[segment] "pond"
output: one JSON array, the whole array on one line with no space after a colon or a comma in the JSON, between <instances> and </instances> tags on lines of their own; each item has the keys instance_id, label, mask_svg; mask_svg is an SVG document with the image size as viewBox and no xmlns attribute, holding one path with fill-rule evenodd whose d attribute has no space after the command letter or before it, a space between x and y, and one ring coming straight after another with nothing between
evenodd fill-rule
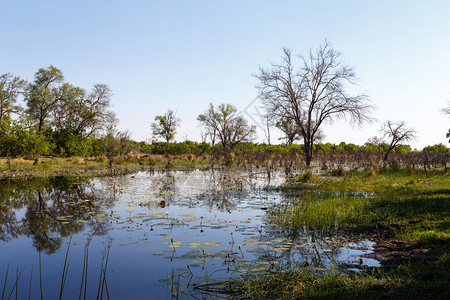
<instances>
[{"instance_id":1,"label":"pond","mask_svg":"<svg viewBox=\"0 0 450 300\"><path fill-rule=\"evenodd\" d=\"M270 224L267 214L269 206L289 201L289 196L270 187L284 184L284 173L269 174L259 170L192 170L186 171L164 170L149 170L118 177L85 178L63 177L5 180L0 181L0 281L3 299L58 299L140 299L205 298L209 296L199 287L232 277L279 268L301 267L312 272L323 272L343 266L357 270L363 266L380 266L377 261L364 257L373 251L373 241L349 242L344 236L326 235Z\"/></svg>"}]
</instances>

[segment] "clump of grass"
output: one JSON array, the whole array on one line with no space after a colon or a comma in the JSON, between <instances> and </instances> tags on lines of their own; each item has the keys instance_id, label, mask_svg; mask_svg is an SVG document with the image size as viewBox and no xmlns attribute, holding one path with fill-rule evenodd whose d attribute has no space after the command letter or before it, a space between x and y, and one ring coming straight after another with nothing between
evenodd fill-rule
<instances>
[{"instance_id":1,"label":"clump of grass","mask_svg":"<svg viewBox=\"0 0 450 300\"><path fill-rule=\"evenodd\" d=\"M286 271L280 270L274 273L267 273L263 276L259 275L250 275L243 278L235 283L239 288L244 297L251 299L358 299L365 299L385 297L389 295L384 291L379 289L380 286L388 286L393 289L397 288L401 285L402 281L396 281L395 277L388 276L380 272L371 276L343 273L339 274L335 272L324 275L317 275L305 270L291 269Z\"/></svg>"},{"instance_id":2,"label":"clump of grass","mask_svg":"<svg viewBox=\"0 0 450 300\"><path fill-rule=\"evenodd\" d=\"M331 170L330 174L332 175L330 176L344 176L346 172L343 166L339 166L338 168Z\"/></svg>"},{"instance_id":3,"label":"clump of grass","mask_svg":"<svg viewBox=\"0 0 450 300\"><path fill-rule=\"evenodd\" d=\"M114 163L117 165L122 165L124 162L124 160L122 156L118 155L119 156L114 157Z\"/></svg>"},{"instance_id":4,"label":"clump of grass","mask_svg":"<svg viewBox=\"0 0 450 300\"><path fill-rule=\"evenodd\" d=\"M276 206L271 208L270 213L271 217L278 223L286 226L305 227L310 229L329 230L334 230L351 227L368 225L373 221L373 216L368 216L367 211L370 204L371 200L366 197L327 196L310 195L299 199L294 203Z\"/></svg>"},{"instance_id":5,"label":"clump of grass","mask_svg":"<svg viewBox=\"0 0 450 300\"><path fill-rule=\"evenodd\" d=\"M449 230L445 231L433 230L424 230L417 229L412 231L405 233L401 236L411 242L422 244L435 244L444 243L450 241L450 232Z\"/></svg>"},{"instance_id":6,"label":"clump of grass","mask_svg":"<svg viewBox=\"0 0 450 300\"><path fill-rule=\"evenodd\" d=\"M79 156L74 156L70 158L71 161L76 164L83 164L85 162L84 158L83 158Z\"/></svg>"},{"instance_id":7,"label":"clump of grass","mask_svg":"<svg viewBox=\"0 0 450 300\"><path fill-rule=\"evenodd\" d=\"M319 182L320 180L318 176L314 175L311 169L309 168L308 168L301 174L293 177L292 181L295 183L312 183Z\"/></svg>"}]
</instances>

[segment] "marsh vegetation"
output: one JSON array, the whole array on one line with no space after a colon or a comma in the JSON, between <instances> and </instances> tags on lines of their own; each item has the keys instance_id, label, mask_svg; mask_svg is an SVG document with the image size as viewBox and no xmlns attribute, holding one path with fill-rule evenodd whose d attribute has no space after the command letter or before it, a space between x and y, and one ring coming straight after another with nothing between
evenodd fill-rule
<instances>
[{"instance_id":1,"label":"marsh vegetation","mask_svg":"<svg viewBox=\"0 0 450 300\"><path fill-rule=\"evenodd\" d=\"M192 169L178 170L147 168L124 175L100 177L66 177L4 178L1 182L1 230L2 250L0 280L3 284L3 299L28 297L50 299L57 298L68 299L75 295L81 299L130 297L139 298L156 295L161 298L242 298L369 297L423 297L430 294L443 298L447 295L449 223L449 178L445 171L403 171L345 172L339 176L308 174L297 176L286 175L285 168L277 168L269 175L266 169Z\"/></svg>"}]
</instances>

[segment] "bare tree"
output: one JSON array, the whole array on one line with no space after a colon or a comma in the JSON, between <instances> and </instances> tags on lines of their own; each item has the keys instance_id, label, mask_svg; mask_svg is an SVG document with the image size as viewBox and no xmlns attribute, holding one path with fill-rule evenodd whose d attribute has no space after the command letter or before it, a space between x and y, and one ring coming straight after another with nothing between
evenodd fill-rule
<instances>
[{"instance_id":1,"label":"bare tree","mask_svg":"<svg viewBox=\"0 0 450 300\"><path fill-rule=\"evenodd\" d=\"M154 136L158 136L164 138L168 142L174 139L176 132L176 128L180 125L181 119L176 117L176 112L170 109L169 109L165 115L161 116L155 116L155 122L151 123L152 132Z\"/></svg>"},{"instance_id":2,"label":"bare tree","mask_svg":"<svg viewBox=\"0 0 450 300\"><path fill-rule=\"evenodd\" d=\"M404 121L392 122L394 121L387 121L383 123L383 124L380 130L383 134L383 138L386 138L389 145L388 149L384 156L383 161L386 161L390 152L402 142L405 142L416 139L416 133L414 129L408 127Z\"/></svg>"},{"instance_id":3,"label":"bare tree","mask_svg":"<svg viewBox=\"0 0 450 300\"><path fill-rule=\"evenodd\" d=\"M220 104L216 109L211 102L209 108L204 113L199 115L196 119L206 128L206 132L213 133L217 135L224 149L233 149L238 143L252 140L256 132L256 125L249 125L247 120L242 116L237 114L237 108L230 104Z\"/></svg>"},{"instance_id":4,"label":"bare tree","mask_svg":"<svg viewBox=\"0 0 450 300\"><path fill-rule=\"evenodd\" d=\"M269 146L271 143L270 127L273 126L273 123L271 118L270 115L266 114L267 115L264 115L263 119L265 127L264 133L268 144Z\"/></svg>"},{"instance_id":5,"label":"bare tree","mask_svg":"<svg viewBox=\"0 0 450 300\"><path fill-rule=\"evenodd\" d=\"M9 119L11 114L19 111L20 107L16 105L17 99L22 92L25 85L25 80L21 80L19 76L14 77L11 73L7 73L0 76L0 121L7 119Z\"/></svg>"},{"instance_id":6,"label":"bare tree","mask_svg":"<svg viewBox=\"0 0 450 300\"><path fill-rule=\"evenodd\" d=\"M259 96L271 115L280 120L284 118L291 120L297 125L305 147L305 163L309 168L313 154L313 147L318 137L320 126L326 122L330 123L337 119L350 119L352 124L356 123L360 125L365 122L372 122L370 114L374 107L369 104L367 95L362 94L351 96L346 92L345 84L355 84L356 76L352 69L344 65L339 59L341 54L332 48L326 40L325 43L315 50L310 50L308 57L300 56L301 67L297 70L294 69L293 58L290 50L285 47L283 60L281 64L272 64L268 69L260 67L259 74L254 76L260 81L257 86Z\"/></svg>"}]
</instances>

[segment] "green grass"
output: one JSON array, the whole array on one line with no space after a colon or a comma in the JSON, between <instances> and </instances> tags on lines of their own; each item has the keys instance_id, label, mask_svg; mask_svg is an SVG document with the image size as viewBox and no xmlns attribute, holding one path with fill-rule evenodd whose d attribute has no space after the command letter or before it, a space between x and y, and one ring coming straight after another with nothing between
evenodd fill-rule
<instances>
[{"instance_id":1,"label":"green grass","mask_svg":"<svg viewBox=\"0 0 450 300\"><path fill-rule=\"evenodd\" d=\"M232 281L235 291L239 293L239 297L249 299L448 299L450 292L448 286L448 279L450 274L448 265L450 261L448 255L432 263L420 262L416 264L408 263L399 266L395 269L386 271L382 268L372 270L362 274L354 273L331 273L321 276L305 271L294 269L261 275L251 275Z\"/></svg>"},{"instance_id":2,"label":"green grass","mask_svg":"<svg viewBox=\"0 0 450 300\"><path fill-rule=\"evenodd\" d=\"M375 176L369 176L364 173L350 173L343 177L325 178L315 183L295 183L282 189L295 193L294 199L288 203L274 207L270 211L270 216L281 225L303 227L316 230L324 230L369 231L377 226L389 227L395 235L412 242L416 242L427 237L440 240L449 238L450 218L450 176L441 172L428 173L428 177L419 172L412 175L400 171L380 173Z\"/></svg>"},{"instance_id":3,"label":"green grass","mask_svg":"<svg viewBox=\"0 0 450 300\"><path fill-rule=\"evenodd\" d=\"M289 203L271 208L269 215L272 221L287 227L295 227L318 231L351 234L355 233L369 235L376 240L379 245L391 250L384 254L392 256L383 260L383 267L360 274L333 273L323 276L315 275L300 269L280 270L276 273L269 273L265 276L249 276L233 282L245 297L252 299L370 299L388 298L393 299L448 299L450 295L449 281L450 271L450 176L442 171L428 172L385 171L378 173L347 173L338 177L316 178L312 180L300 180L281 189L294 195Z\"/></svg>"}]
</instances>

